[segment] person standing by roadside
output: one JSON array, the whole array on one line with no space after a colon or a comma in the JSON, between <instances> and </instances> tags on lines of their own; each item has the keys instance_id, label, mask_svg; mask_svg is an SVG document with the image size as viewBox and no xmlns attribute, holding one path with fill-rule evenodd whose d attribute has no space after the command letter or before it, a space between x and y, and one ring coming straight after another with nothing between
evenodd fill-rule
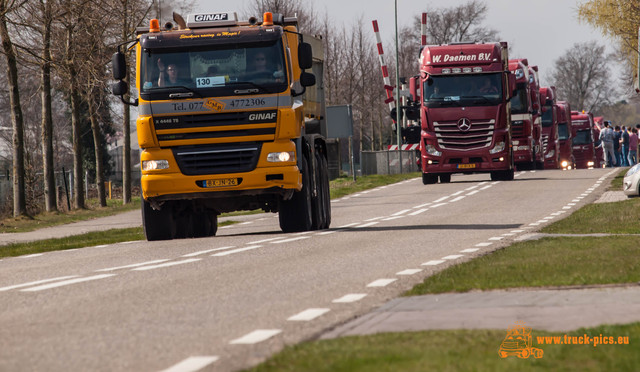
<instances>
[{"instance_id":1,"label":"person standing by roadside","mask_svg":"<svg viewBox=\"0 0 640 372\"><path fill-rule=\"evenodd\" d=\"M637 158L638 136L638 131L636 128L632 128L630 133L629 136L629 149L628 160L629 166L633 166L634 165L638 162Z\"/></svg>"},{"instance_id":2,"label":"person standing by roadside","mask_svg":"<svg viewBox=\"0 0 640 372\"><path fill-rule=\"evenodd\" d=\"M628 166L630 165L628 161L629 149L629 132L628 132L626 127L622 125L621 134L621 141L620 139L621 147L621 155L622 159L621 164L624 166Z\"/></svg>"},{"instance_id":3,"label":"person standing by roadside","mask_svg":"<svg viewBox=\"0 0 640 372\"><path fill-rule=\"evenodd\" d=\"M604 121L604 128L601 130L599 138L602 146L604 158L605 163L607 167L611 167L616 165L615 152L614 154L613 144L614 140L613 135L613 131L610 126L610 121Z\"/></svg>"},{"instance_id":4,"label":"person standing by roadside","mask_svg":"<svg viewBox=\"0 0 640 372\"><path fill-rule=\"evenodd\" d=\"M620 144L621 135L620 130L620 126L615 125L613 133L613 146L615 158L615 162L616 166L620 167L622 165L621 161Z\"/></svg>"}]
</instances>

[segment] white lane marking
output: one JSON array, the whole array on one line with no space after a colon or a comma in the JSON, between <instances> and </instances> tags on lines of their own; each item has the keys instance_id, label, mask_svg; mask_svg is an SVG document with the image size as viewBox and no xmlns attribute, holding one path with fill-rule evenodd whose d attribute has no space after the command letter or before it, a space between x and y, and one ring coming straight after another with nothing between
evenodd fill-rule
<instances>
[{"instance_id":1,"label":"white lane marking","mask_svg":"<svg viewBox=\"0 0 640 372\"><path fill-rule=\"evenodd\" d=\"M463 190L459 190L461 191L458 191L450 195L451 196L455 196L459 195L465 191Z\"/></svg>"},{"instance_id":2,"label":"white lane marking","mask_svg":"<svg viewBox=\"0 0 640 372\"><path fill-rule=\"evenodd\" d=\"M542 220L535 221L540 224L543 223L548 222L548 221L544 219L540 219Z\"/></svg>"},{"instance_id":3,"label":"white lane marking","mask_svg":"<svg viewBox=\"0 0 640 372\"><path fill-rule=\"evenodd\" d=\"M573 207L569 206L564 206L563 209L570 209Z\"/></svg>"},{"instance_id":4,"label":"white lane marking","mask_svg":"<svg viewBox=\"0 0 640 372\"><path fill-rule=\"evenodd\" d=\"M257 244L271 241L276 240L284 238L280 236L281 237L276 237L264 239L257 241L249 242L246 244Z\"/></svg>"},{"instance_id":5,"label":"white lane marking","mask_svg":"<svg viewBox=\"0 0 640 372\"><path fill-rule=\"evenodd\" d=\"M365 222L375 221L381 219L385 217L383 216L380 216L376 217L365 220Z\"/></svg>"},{"instance_id":6,"label":"white lane marking","mask_svg":"<svg viewBox=\"0 0 640 372\"><path fill-rule=\"evenodd\" d=\"M443 197L442 197L434 201L434 203L439 203L449 198L451 196L445 196Z\"/></svg>"},{"instance_id":7,"label":"white lane marking","mask_svg":"<svg viewBox=\"0 0 640 372\"><path fill-rule=\"evenodd\" d=\"M377 224L380 222L370 222L362 225L356 226L354 227L356 228L362 228L372 226Z\"/></svg>"},{"instance_id":8,"label":"white lane marking","mask_svg":"<svg viewBox=\"0 0 640 372\"><path fill-rule=\"evenodd\" d=\"M487 185L483 187L478 190L485 190L492 187L494 185Z\"/></svg>"},{"instance_id":9,"label":"white lane marking","mask_svg":"<svg viewBox=\"0 0 640 372\"><path fill-rule=\"evenodd\" d=\"M551 216L557 216L563 213L559 212L554 212L556 213L552 213Z\"/></svg>"},{"instance_id":10,"label":"white lane marking","mask_svg":"<svg viewBox=\"0 0 640 372\"><path fill-rule=\"evenodd\" d=\"M288 318L287 321L310 321L330 311L330 308L310 308Z\"/></svg>"},{"instance_id":11,"label":"white lane marking","mask_svg":"<svg viewBox=\"0 0 640 372\"><path fill-rule=\"evenodd\" d=\"M235 224L231 225L229 225L220 227L220 229L228 229L233 227L237 225Z\"/></svg>"},{"instance_id":12,"label":"white lane marking","mask_svg":"<svg viewBox=\"0 0 640 372\"><path fill-rule=\"evenodd\" d=\"M298 236L303 235L313 234L312 233L314 232L312 231L302 231L304 232L299 232L292 235Z\"/></svg>"},{"instance_id":13,"label":"white lane marking","mask_svg":"<svg viewBox=\"0 0 640 372\"><path fill-rule=\"evenodd\" d=\"M210 253L215 251L219 251L228 249L235 248L235 246L225 246L227 247L223 247L206 250L183 255L182 257L192 257L204 254Z\"/></svg>"},{"instance_id":14,"label":"white lane marking","mask_svg":"<svg viewBox=\"0 0 640 372\"><path fill-rule=\"evenodd\" d=\"M407 269L396 273L396 275L413 275L417 273L422 271L422 269Z\"/></svg>"},{"instance_id":15,"label":"white lane marking","mask_svg":"<svg viewBox=\"0 0 640 372\"><path fill-rule=\"evenodd\" d=\"M465 256L463 255L449 255L441 258L444 260L454 260Z\"/></svg>"},{"instance_id":16,"label":"white lane marking","mask_svg":"<svg viewBox=\"0 0 640 372\"><path fill-rule=\"evenodd\" d=\"M491 237L487 240L497 241L501 240L505 237Z\"/></svg>"},{"instance_id":17,"label":"white lane marking","mask_svg":"<svg viewBox=\"0 0 640 372\"><path fill-rule=\"evenodd\" d=\"M580 202L580 199L574 199L571 201L575 203Z\"/></svg>"},{"instance_id":18,"label":"white lane marking","mask_svg":"<svg viewBox=\"0 0 640 372\"><path fill-rule=\"evenodd\" d=\"M276 241L272 241L271 244L278 244L290 242L295 241L302 240L310 238L309 236L300 236L298 237L292 238Z\"/></svg>"},{"instance_id":19,"label":"white lane marking","mask_svg":"<svg viewBox=\"0 0 640 372\"><path fill-rule=\"evenodd\" d=\"M544 217L543 220L551 220L555 218L555 216L547 216L549 217Z\"/></svg>"},{"instance_id":20,"label":"white lane marking","mask_svg":"<svg viewBox=\"0 0 640 372\"><path fill-rule=\"evenodd\" d=\"M470 191L479 187L479 185L476 185L469 187L463 190L467 191Z\"/></svg>"},{"instance_id":21,"label":"white lane marking","mask_svg":"<svg viewBox=\"0 0 640 372\"><path fill-rule=\"evenodd\" d=\"M586 193L584 193L579 196L584 197L588 196L588 194Z\"/></svg>"},{"instance_id":22,"label":"white lane marking","mask_svg":"<svg viewBox=\"0 0 640 372\"><path fill-rule=\"evenodd\" d=\"M368 295L366 294L348 294L334 300L331 302L336 303L350 303L358 301L362 299Z\"/></svg>"},{"instance_id":23,"label":"white lane marking","mask_svg":"<svg viewBox=\"0 0 640 372\"><path fill-rule=\"evenodd\" d=\"M100 272L113 271L121 269L125 269L143 266L155 264L169 261L169 259L158 259L160 260L156 260L139 263L122 266L102 269L96 270L96 272Z\"/></svg>"},{"instance_id":24,"label":"white lane marking","mask_svg":"<svg viewBox=\"0 0 640 372\"><path fill-rule=\"evenodd\" d=\"M538 226L541 224L537 222L535 223L530 223L529 226Z\"/></svg>"},{"instance_id":25,"label":"white lane marking","mask_svg":"<svg viewBox=\"0 0 640 372\"><path fill-rule=\"evenodd\" d=\"M564 210L563 210L562 211L558 211L558 213L563 214L568 212Z\"/></svg>"},{"instance_id":26,"label":"white lane marking","mask_svg":"<svg viewBox=\"0 0 640 372\"><path fill-rule=\"evenodd\" d=\"M16 285L9 286L0 288L0 292L23 287L27 287L35 285L47 283L55 281L65 280L66 279L76 278L79 276L75 275L77 276L67 276L54 278L35 281Z\"/></svg>"},{"instance_id":27,"label":"white lane marking","mask_svg":"<svg viewBox=\"0 0 640 372\"><path fill-rule=\"evenodd\" d=\"M393 214L392 215L392 216L396 216L401 215L405 213L410 211L410 209L404 209L406 210L402 210Z\"/></svg>"},{"instance_id":28,"label":"white lane marking","mask_svg":"<svg viewBox=\"0 0 640 372\"><path fill-rule=\"evenodd\" d=\"M37 253L35 254L28 255L22 256L19 257L21 258L31 258L38 257L43 255L43 253Z\"/></svg>"},{"instance_id":29,"label":"white lane marking","mask_svg":"<svg viewBox=\"0 0 640 372\"><path fill-rule=\"evenodd\" d=\"M110 246L108 245L99 245L97 246L92 247L94 248L104 248Z\"/></svg>"},{"instance_id":30,"label":"white lane marking","mask_svg":"<svg viewBox=\"0 0 640 372\"><path fill-rule=\"evenodd\" d=\"M479 248L468 248L470 249L466 249L459 251L462 253L471 253L476 252L480 250Z\"/></svg>"},{"instance_id":31,"label":"white lane marking","mask_svg":"<svg viewBox=\"0 0 640 372\"><path fill-rule=\"evenodd\" d=\"M234 340L230 341L230 344L255 344L266 340L282 332L282 330L276 329L258 329L243 336Z\"/></svg>"},{"instance_id":32,"label":"white lane marking","mask_svg":"<svg viewBox=\"0 0 640 372\"><path fill-rule=\"evenodd\" d=\"M25 289L20 290L25 291L31 292L44 290L78 283L102 279L114 276L117 274L100 274L102 275L97 275L89 277L85 277L73 279L66 280L59 282L48 284L43 285Z\"/></svg>"},{"instance_id":33,"label":"white lane marking","mask_svg":"<svg viewBox=\"0 0 640 372\"><path fill-rule=\"evenodd\" d=\"M339 228L345 228L353 226L358 224L360 222L353 222L355 223L351 223L346 225L339 226Z\"/></svg>"},{"instance_id":34,"label":"white lane marking","mask_svg":"<svg viewBox=\"0 0 640 372\"><path fill-rule=\"evenodd\" d=\"M384 279L379 279L367 284L367 287L382 287L386 286L391 283L397 280L397 278L386 278Z\"/></svg>"},{"instance_id":35,"label":"white lane marking","mask_svg":"<svg viewBox=\"0 0 640 372\"><path fill-rule=\"evenodd\" d=\"M437 203L439 204L435 204L430 207L431 208L436 208L442 206L447 205L447 203Z\"/></svg>"},{"instance_id":36,"label":"white lane marking","mask_svg":"<svg viewBox=\"0 0 640 372\"><path fill-rule=\"evenodd\" d=\"M471 196L479 192L479 190L475 190L470 192L466 195L468 196Z\"/></svg>"},{"instance_id":37,"label":"white lane marking","mask_svg":"<svg viewBox=\"0 0 640 372\"><path fill-rule=\"evenodd\" d=\"M479 243L474 246L478 247L486 247L491 245L494 243L489 242L485 242L483 243Z\"/></svg>"},{"instance_id":38,"label":"white lane marking","mask_svg":"<svg viewBox=\"0 0 640 372\"><path fill-rule=\"evenodd\" d=\"M195 357L190 357L178 363L171 367L159 372L193 372L198 371L212 363L216 362L220 358L217 356L197 356Z\"/></svg>"},{"instance_id":39,"label":"white lane marking","mask_svg":"<svg viewBox=\"0 0 640 372\"><path fill-rule=\"evenodd\" d=\"M512 233L505 233L503 234L502 235L502 236L507 237L513 236L516 234Z\"/></svg>"},{"instance_id":40,"label":"white lane marking","mask_svg":"<svg viewBox=\"0 0 640 372\"><path fill-rule=\"evenodd\" d=\"M467 196L462 195L464 196L459 196L449 201L449 202L453 203L451 202L456 202L465 198Z\"/></svg>"},{"instance_id":41,"label":"white lane marking","mask_svg":"<svg viewBox=\"0 0 640 372\"><path fill-rule=\"evenodd\" d=\"M420 208L424 208L422 207L428 206L432 204L432 202L427 202L429 203L426 203L416 206L413 207L413 209Z\"/></svg>"},{"instance_id":42,"label":"white lane marking","mask_svg":"<svg viewBox=\"0 0 640 372\"><path fill-rule=\"evenodd\" d=\"M255 249L262 247L263 246L257 245L253 246L251 246L232 250L214 254L210 256L213 257L220 257L229 255L237 253Z\"/></svg>"},{"instance_id":43,"label":"white lane marking","mask_svg":"<svg viewBox=\"0 0 640 372\"><path fill-rule=\"evenodd\" d=\"M335 233L340 231L344 231L342 230L329 230L331 231L326 231L314 234L317 235L326 235Z\"/></svg>"},{"instance_id":44,"label":"white lane marking","mask_svg":"<svg viewBox=\"0 0 640 372\"><path fill-rule=\"evenodd\" d=\"M509 231L512 233L520 233L524 232L524 230L518 229L519 230L515 230Z\"/></svg>"},{"instance_id":45,"label":"white lane marking","mask_svg":"<svg viewBox=\"0 0 640 372\"><path fill-rule=\"evenodd\" d=\"M422 213L428 210L428 208L423 208L421 209L420 209L416 211L409 214L410 216L414 216Z\"/></svg>"},{"instance_id":46,"label":"white lane marking","mask_svg":"<svg viewBox=\"0 0 640 372\"><path fill-rule=\"evenodd\" d=\"M406 217L407 216L400 215L399 216L395 216L382 219L384 220L382 221L388 221L392 220Z\"/></svg>"},{"instance_id":47,"label":"white lane marking","mask_svg":"<svg viewBox=\"0 0 640 372\"><path fill-rule=\"evenodd\" d=\"M251 224L254 222L252 221L247 221L249 222L244 222L237 224L240 225L246 225Z\"/></svg>"},{"instance_id":48,"label":"white lane marking","mask_svg":"<svg viewBox=\"0 0 640 372\"><path fill-rule=\"evenodd\" d=\"M433 260L420 264L423 266L434 266L442 263L446 261L444 260Z\"/></svg>"},{"instance_id":49,"label":"white lane marking","mask_svg":"<svg viewBox=\"0 0 640 372\"><path fill-rule=\"evenodd\" d=\"M203 259L197 258L193 258L189 259L185 259L185 260L169 262L156 265L139 267L138 268L134 268L133 271L144 271L168 267L200 261Z\"/></svg>"}]
</instances>

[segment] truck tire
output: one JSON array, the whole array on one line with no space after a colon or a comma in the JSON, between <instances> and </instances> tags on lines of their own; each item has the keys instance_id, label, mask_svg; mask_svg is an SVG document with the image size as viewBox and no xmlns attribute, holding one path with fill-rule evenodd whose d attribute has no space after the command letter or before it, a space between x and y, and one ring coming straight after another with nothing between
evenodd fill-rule
<instances>
[{"instance_id":1,"label":"truck tire","mask_svg":"<svg viewBox=\"0 0 640 372\"><path fill-rule=\"evenodd\" d=\"M322 168L321 166L322 171L323 189L324 198L323 198L325 214L326 214L325 223L322 229L329 229L331 222L331 205L330 186L329 179L328 162L326 156L321 156L322 164Z\"/></svg>"},{"instance_id":2,"label":"truck tire","mask_svg":"<svg viewBox=\"0 0 640 372\"><path fill-rule=\"evenodd\" d=\"M422 181L424 185L433 184L437 183L438 181L438 176L439 175L435 174L422 173Z\"/></svg>"},{"instance_id":3,"label":"truck tire","mask_svg":"<svg viewBox=\"0 0 640 372\"><path fill-rule=\"evenodd\" d=\"M440 183L450 183L451 181L451 174L449 173L445 174L441 174L439 175Z\"/></svg>"},{"instance_id":4,"label":"truck tire","mask_svg":"<svg viewBox=\"0 0 640 372\"><path fill-rule=\"evenodd\" d=\"M217 219L218 217L216 213L208 211L201 212L194 212L192 216L193 236L194 238L204 237L215 236L217 229Z\"/></svg>"},{"instance_id":5,"label":"truck tire","mask_svg":"<svg viewBox=\"0 0 640 372\"><path fill-rule=\"evenodd\" d=\"M300 232L310 230L312 225L312 205L311 191L309 187L309 167L307 158L303 155L302 158L302 189L294 193L290 200L282 200L279 207L279 218L280 226L283 232Z\"/></svg>"},{"instance_id":6,"label":"truck tire","mask_svg":"<svg viewBox=\"0 0 640 372\"><path fill-rule=\"evenodd\" d=\"M175 224L171 208L169 203L165 203L164 208L158 210L154 210L149 203L142 197L142 219L145 236L148 241L167 240L173 239L175 235Z\"/></svg>"},{"instance_id":7,"label":"truck tire","mask_svg":"<svg viewBox=\"0 0 640 372\"><path fill-rule=\"evenodd\" d=\"M322 163L321 156L320 152L316 148L315 155L315 163L316 165L314 171L312 172L315 176L315 184L316 188L315 197L312 204L313 213L312 230L317 230L322 229L325 223L326 215L324 199L324 185L322 179Z\"/></svg>"}]
</instances>

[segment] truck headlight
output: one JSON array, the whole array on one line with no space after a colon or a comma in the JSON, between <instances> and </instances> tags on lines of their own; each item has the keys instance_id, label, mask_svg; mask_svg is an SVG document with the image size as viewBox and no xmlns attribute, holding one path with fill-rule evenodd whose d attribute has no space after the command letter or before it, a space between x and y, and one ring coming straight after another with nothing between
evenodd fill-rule
<instances>
[{"instance_id":1,"label":"truck headlight","mask_svg":"<svg viewBox=\"0 0 640 372\"><path fill-rule=\"evenodd\" d=\"M561 166L564 168L565 168L569 165L568 161L564 160L561 162Z\"/></svg>"},{"instance_id":2,"label":"truck headlight","mask_svg":"<svg viewBox=\"0 0 640 372\"><path fill-rule=\"evenodd\" d=\"M267 156L267 161L270 162L286 162L293 161L294 157L294 152L272 152L274 153L269 153Z\"/></svg>"},{"instance_id":3,"label":"truck headlight","mask_svg":"<svg viewBox=\"0 0 640 372\"><path fill-rule=\"evenodd\" d=\"M431 145L426 145L425 149L427 153L428 154L434 156L441 156L442 154L441 152L436 150L435 146Z\"/></svg>"},{"instance_id":4,"label":"truck headlight","mask_svg":"<svg viewBox=\"0 0 640 372\"><path fill-rule=\"evenodd\" d=\"M145 160L147 161L142 161L142 169L145 171L159 170L163 169L167 169L169 168L169 164L168 160Z\"/></svg>"},{"instance_id":5,"label":"truck headlight","mask_svg":"<svg viewBox=\"0 0 640 372\"><path fill-rule=\"evenodd\" d=\"M590 168L594 167L595 163L592 161L588 161L587 163L587 167Z\"/></svg>"},{"instance_id":6,"label":"truck headlight","mask_svg":"<svg viewBox=\"0 0 640 372\"><path fill-rule=\"evenodd\" d=\"M504 151L505 147L505 143L504 141L500 141L489 151L491 155L492 154L496 154L496 153Z\"/></svg>"},{"instance_id":7,"label":"truck headlight","mask_svg":"<svg viewBox=\"0 0 640 372\"><path fill-rule=\"evenodd\" d=\"M554 156L555 154L555 150L550 150L548 154L545 155L545 158L550 158Z\"/></svg>"}]
</instances>

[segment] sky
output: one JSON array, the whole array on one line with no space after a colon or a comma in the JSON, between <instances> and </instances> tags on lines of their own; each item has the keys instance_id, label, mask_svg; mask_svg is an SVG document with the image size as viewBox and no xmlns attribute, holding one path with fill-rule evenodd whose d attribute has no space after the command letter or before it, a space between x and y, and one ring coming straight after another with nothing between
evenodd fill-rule
<instances>
[{"instance_id":1,"label":"sky","mask_svg":"<svg viewBox=\"0 0 640 372\"><path fill-rule=\"evenodd\" d=\"M502 41L506 41L510 44L509 58L528 58L530 65L538 65L542 84L547 86L556 60L564 55L575 43L594 41L607 46L607 52L613 52L612 41L602 36L600 32L588 24L580 22L577 17L577 5L586 2L581 0L485 0L488 10L484 25L498 31ZM361 16L370 29L372 38L374 37L371 20L378 20L382 39L386 48L395 39L395 5L397 1L398 27L412 25L415 17L430 9L450 8L468 3L470 0L302 0L305 2L312 1L317 12L328 15L338 25L352 26ZM198 2L199 11L236 11L240 14L256 0L237 0L231 4L237 9L232 9L229 1L209 0ZM386 58L392 58L392 50L385 50ZM617 66L612 70L614 74L620 74Z\"/></svg>"}]
</instances>

